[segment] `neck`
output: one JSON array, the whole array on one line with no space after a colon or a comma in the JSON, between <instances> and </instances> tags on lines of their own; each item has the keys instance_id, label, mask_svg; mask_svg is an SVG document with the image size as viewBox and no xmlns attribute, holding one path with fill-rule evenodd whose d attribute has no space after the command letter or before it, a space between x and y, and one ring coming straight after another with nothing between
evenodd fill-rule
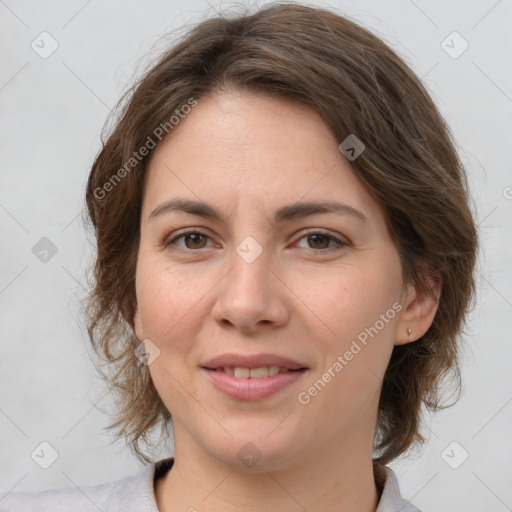
<instances>
[{"instance_id":1,"label":"neck","mask_svg":"<svg viewBox=\"0 0 512 512\"><path fill-rule=\"evenodd\" d=\"M380 498L374 477L370 450L363 453L361 440L349 439L333 452L332 444L325 444L317 448L313 454L309 453L296 458L285 467L254 472L240 470L235 465L227 466L199 449L197 445L186 443L187 450L180 449L180 443L175 443L175 458L173 468L155 484L155 496L160 512L173 512L177 510L212 512L233 512L241 510L252 512L278 508L282 512L295 512L300 509L312 512L336 511L345 512L356 510L360 512L375 512ZM181 430L177 424L175 434Z\"/></svg>"}]
</instances>

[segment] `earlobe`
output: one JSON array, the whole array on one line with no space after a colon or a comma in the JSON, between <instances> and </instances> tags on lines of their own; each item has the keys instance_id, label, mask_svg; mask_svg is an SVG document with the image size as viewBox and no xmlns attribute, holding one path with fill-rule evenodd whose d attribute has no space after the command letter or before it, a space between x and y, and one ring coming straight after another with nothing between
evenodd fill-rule
<instances>
[{"instance_id":1,"label":"earlobe","mask_svg":"<svg viewBox=\"0 0 512 512\"><path fill-rule=\"evenodd\" d=\"M415 341L423 336L428 330L433 322L438 309L439 298L441 293L441 280L430 278L427 283L430 293L423 290L410 286L405 302L403 310L397 323L395 335L395 345L401 345Z\"/></svg>"}]
</instances>

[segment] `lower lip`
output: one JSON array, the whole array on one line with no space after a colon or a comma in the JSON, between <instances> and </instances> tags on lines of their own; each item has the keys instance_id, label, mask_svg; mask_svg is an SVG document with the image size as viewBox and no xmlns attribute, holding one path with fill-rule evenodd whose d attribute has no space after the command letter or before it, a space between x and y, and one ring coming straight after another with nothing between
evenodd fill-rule
<instances>
[{"instance_id":1,"label":"lower lip","mask_svg":"<svg viewBox=\"0 0 512 512\"><path fill-rule=\"evenodd\" d=\"M202 368L202 371L206 373L218 390L233 398L241 400L257 400L266 398L294 383L303 376L307 370L291 371L264 378L240 378L218 371Z\"/></svg>"}]
</instances>

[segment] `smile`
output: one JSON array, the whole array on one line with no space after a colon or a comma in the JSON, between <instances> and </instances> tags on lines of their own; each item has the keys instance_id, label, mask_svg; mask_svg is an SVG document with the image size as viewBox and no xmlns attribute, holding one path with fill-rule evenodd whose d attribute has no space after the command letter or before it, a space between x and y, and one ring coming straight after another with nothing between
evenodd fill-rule
<instances>
[{"instance_id":1,"label":"smile","mask_svg":"<svg viewBox=\"0 0 512 512\"><path fill-rule=\"evenodd\" d=\"M233 399L246 401L261 400L278 393L298 381L308 370L305 368L294 370L277 367L246 368L240 367L230 367L211 369L202 367L201 370L216 390Z\"/></svg>"},{"instance_id":2,"label":"smile","mask_svg":"<svg viewBox=\"0 0 512 512\"><path fill-rule=\"evenodd\" d=\"M269 367L250 368L240 367L230 367L211 369L209 370L218 371L230 375L234 376L241 379L246 379L250 378L257 379L265 378L274 376L280 373L286 373L290 371L297 371L287 368L275 366L271 366Z\"/></svg>"}]
</instances>

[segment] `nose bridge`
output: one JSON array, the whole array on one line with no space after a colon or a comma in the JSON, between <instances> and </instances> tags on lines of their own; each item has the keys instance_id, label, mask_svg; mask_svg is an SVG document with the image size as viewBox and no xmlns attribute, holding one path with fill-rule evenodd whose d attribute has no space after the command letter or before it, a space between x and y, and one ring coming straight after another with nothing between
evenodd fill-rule
<instances>
[{"instance_id":1,"label":"nose bridge","mask_svg":"<svg viewBox=\"0 0 512 512\"><path fill-rule=\"evenodd\" d=\"M272 264L270 256L270 250L266 249L258 242L254 236L247 236L235 247L230 270L221 285L214 310L214 315L217 320L230 323L246 330L250 330L260 323L278 323L285 320L287 316L287 309L283 299L282 290L278 289L282 286L271 269Z\"/></svg>"},{"instance_id":2,"label":"nose bridge","mask_svg":"<svg viewBox=\"0 0 512 512\"><path fill-rule=\"evenodd\" d=\"M265 248L254 236L248 234L235 248L235 254L233 255L231 276L234 285L244 289L248 288L254 296L268 293L268 287L272 284L268 274L271 274L269 267L271 263L270 260L270 250Z\"/></svg>"}]
</instances>

